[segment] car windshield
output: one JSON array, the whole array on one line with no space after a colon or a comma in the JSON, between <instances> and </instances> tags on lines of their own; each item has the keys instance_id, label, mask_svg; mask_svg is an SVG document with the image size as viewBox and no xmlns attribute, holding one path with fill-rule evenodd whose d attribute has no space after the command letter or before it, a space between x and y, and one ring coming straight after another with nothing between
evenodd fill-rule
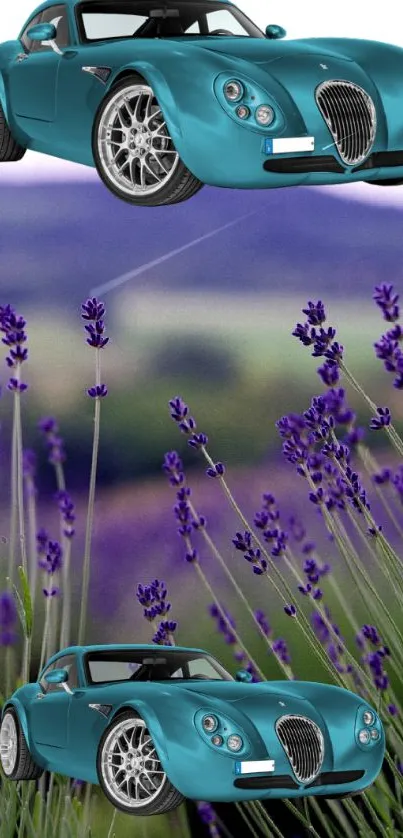
<instances>
[{"instance_id":1,"label":"car windshield","mask_svg":"<svg viewBox=\"0 0 403 838\"><path fill-rule=\"evenodd\" d=\"M215 37L232 36L236 37L265 38L264 34L249 18L233 5L212 0L176 0L167 0L163 2L156 0L133 0L106 2L102 0L79 3L77 10L79 30L82 41L87 42L124 38Z\"/></svg>"},{"instance_id":2,"label":"car windshield","mask_svg":"<svg viewBox=\"0 0 403 838\"><path fill-rule=\"evenodd\" d=\"M85 666L88 684L95 684L128 681L155 681L209 680L234 681L232 677L213 657L195 652L171 651L165 653L163 649L155 652L148 650L118 650L96 651L88 653L85 658Z\"/></svg>"}]
</instances>

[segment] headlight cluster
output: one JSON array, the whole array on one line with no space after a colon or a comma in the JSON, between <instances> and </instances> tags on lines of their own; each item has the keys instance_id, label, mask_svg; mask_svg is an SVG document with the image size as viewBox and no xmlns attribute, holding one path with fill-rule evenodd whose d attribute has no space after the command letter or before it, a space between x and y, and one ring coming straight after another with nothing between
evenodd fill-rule
<instances>
[{"instance_id":1,"label":"headlight cluster","mask_svg":"<svg viewBox=\"0 0 403 838\"><path fill-rule=\"evenodd\" d=\"M359 743L363 746L370 746L380 741L382 737L382 726L380 720L374 711L366 707L361 707L358 712L356 723L356 736Z\"/></svg>"},{"instance_id":2,"label":"headlight cluster","mask_svg":"<svg viewBox=\"0 0 403 838\"><path fill-rule=\"evenodd\" d=\"M198 711L195 718L196 727L207 743L216 749L220 749L223 753L232 754L238 754L248 749L248 747L245 736L236 730L236 724L227 718L210 713Z\"/></svg>"},{"instance_id":3,"label":"headlight cluster","mask_svg":"<svg viewBox=\"0 0 403 838\"><path fill-rule=\"evenodd\" d=\"M228 114L236 120L241 122L251 128L268 129L274 127L278 129L285 124L280 110L276 103L270 103L270 97L267 92L252 80L235 78L229 78L224 74L220 74L215 83L215 92L218 99Z\"/></svg>"}]
</instances>

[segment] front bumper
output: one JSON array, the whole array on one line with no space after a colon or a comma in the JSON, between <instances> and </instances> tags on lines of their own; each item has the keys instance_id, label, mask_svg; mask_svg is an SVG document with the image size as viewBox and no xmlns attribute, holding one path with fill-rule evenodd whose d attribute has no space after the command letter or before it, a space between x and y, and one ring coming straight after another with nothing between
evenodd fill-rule
<instances>
[{"instance_id":1,"label":"front bumper","mask_svg":"<svg viewBox=\"0 0 403 838\"><path fill-rule=\"evenodd\" d=\"M349 168L343 165L335 155L318 155L276 158L272 157L264 162L263 169L267 172L295 175L317 173L348 174L352 175L363 172L373 173L373 170L386 169L402 169L403 165L403 151L377 152L373 153L360 165ZM391 178L397 175L390 171L387 176Z\"/></svg>"}]
</instances>

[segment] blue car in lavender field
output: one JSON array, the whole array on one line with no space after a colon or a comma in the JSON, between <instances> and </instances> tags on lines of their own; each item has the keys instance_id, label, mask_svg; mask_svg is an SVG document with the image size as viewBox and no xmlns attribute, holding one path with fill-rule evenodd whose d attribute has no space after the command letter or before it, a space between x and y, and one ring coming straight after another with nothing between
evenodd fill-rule
<instances>
[{"instance_id":1,"label":"blue car in lavender field","mask_svg":"<svg viewBox=\"0 0 403 838\"><path fill-rule=\"evenodd\" d=\"M312 796L343 797L360 793L375 781L382 767L385 747L384 729L376 712L365 700L345 689L318 683L291 681L251 683L249 673L239 672L236 680L207 652L190 648L129 645L69 647L51 658L36 682L21 687L4 703L0 731L0 757L4 775L11 780L38 779L45 769L100 785L114 807L136 815L161 814L177 807L185 798L224 802Z\"/></svg>"},{"instance_id":2,"label":"blue car in lavender field","mask_svg":"<svg viewBox=\"0 0 403 838\"><path fill-rule=\"evenodd\" d=\"M171 205L191 198L206 184L222 187L260 189L306 184L332 184L359 181L384 185L403 184L403 49L386 44L356 39L322 38L283 41L285 30L272 24L263 32L229 0L47 0L34 10L17 38L0 45L0 161L17 161L30 149L96 167L105 185L119 198L141 206Z\"/></svg>"}]
</instances>

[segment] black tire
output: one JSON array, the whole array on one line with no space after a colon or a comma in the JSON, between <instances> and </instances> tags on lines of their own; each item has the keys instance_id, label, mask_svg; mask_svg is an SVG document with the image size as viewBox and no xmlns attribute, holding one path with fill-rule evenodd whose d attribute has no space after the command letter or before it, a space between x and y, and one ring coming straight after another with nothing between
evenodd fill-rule
<instances>
[{"instance_id":1,"label":"black tire","mask_svg":"<svg viewBox=\"0 0 403 838\"><path fill-rule=\"evenodd\" d=\"M0 105L0 162L16 162L22 159L25 154L26 149L19 144L13 137L9 128L2 106Z\"/></svg>"},{"instance_id":2,"label":"black tire","mask_svg":"<svg viewBox=\"0 0 403 838\"><path fill-rule=\"evenodd\" d=\"M26 740L19 721L18 716L14 708L10 707L5 712L2 721L0 731L0 738L5 725L7 725L8 717L11 717L14 722L17 736L17 751L14 765L11 770L4 767L3 760L3 755L1 761L4 775L9 779L14 781L25 780L35 780L40 778L43 773L43 769L34 762L27 745Z\"/></svg>"},{"instance_id":3,"label":"black tire","mask_svg":"<svg viewBox=\"0 0 403 838\"><path fill-rule=\"evenodd\" d=\"M110 753L108 741L115 730L121 725L128 722L128 727L137 725L143 729L147 747L156 754L155 763L160 761L154 748L152 740L143 720L133 711L125 711L114 718L104 732L99 744L97 756L97 769L100 786L105 795L115 808L126 813L141 816L160 815L175 809L183 802L184 797L170 782L165 774L158 792L152 795L152 800L148 802L146 797L140 802L133 797L132 805L121 800L111 792L111 780L105 775L106 769L104 763L107 758L107 754ZM129 783L126 790L129 797ZM115 777L119 774L119 770L115 772ZM140 777L145 777L140 772ZM115 754L115 759L119 758Z\"/></svg>"},{"instance_id":4,"label":"black tire","mask_svg":"<svg viewBox=\"0 0 403 838\"><path fill-rule=\"evenodd\" d=\"M403 179L402 179L394 178L396 179L392 179L388 180L388 179L377 181L367 181L365 182L371 185L384 186L398 186L403 185Z\"/></svg>"},{"instance_id":5,"label":"black tire","mask_svg":"<svg viewBox=\"0 0 403 838\"><path fill-rule=\"evenodd\" d=\"M179 158L175 170L168 181L159 190L147 195L132 194L122 188L114 181L110 169L107 169L100 153L100 127L105 113L110 103L118 93L135 85L143 86L151 89L147 82L139 76L134 74L125 77L114 85L100 104L95 118L92 135L92 148L94 160L98 174L106 187L118 198L134 205L153 207L170 205L189 200L201 190L204 185L198 178L194 176ZM176 151L171 139L171 150ZM158 103L154 96L156 104Z\"/></svg>"}]
</instances>

